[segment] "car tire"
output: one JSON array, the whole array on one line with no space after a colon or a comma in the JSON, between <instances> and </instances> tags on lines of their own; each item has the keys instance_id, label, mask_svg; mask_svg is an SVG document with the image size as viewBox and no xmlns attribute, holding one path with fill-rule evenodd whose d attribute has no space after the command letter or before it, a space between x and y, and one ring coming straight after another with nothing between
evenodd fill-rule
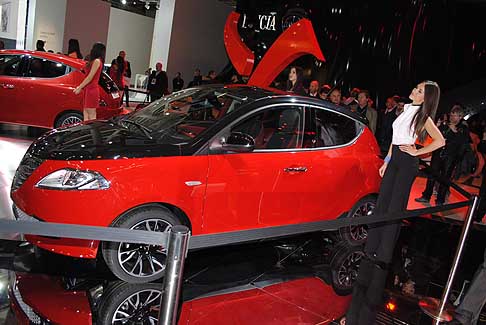
<instances>
[{"instance_id":1,"label":"car tire","mask_svg":"<svg viewBox=\"0 0 486 325\"><path fill-rule=\"evenodd\" d=\"M130 283L144 283L154 281L162 278L165 272L166 260L166 249L159 246L149 245L109 242L102 242L102 255L108 267L113 274L121 280ZM118 218L111 226L119 228L168 232L173 226L181 224L177 217L164 207L151 207L140 208L127 213Z\"/></svg>"},{"instance_id":2,"label":"car tire","mask_svg":"<svg viewBox=\"0 0 486 325\"><path fill-rule=\"evenodd\" d=\"M358 275L359 267L361 260L364 255L362 248L363 247L342 245L338 248L336 253L330 262L331 278L331 283L334 290L338 295L343 296L348 295L352 293L353 287Z\"/></svg>"},{"instance_id":3,"label":"car tire","mask_svg":"<svg viewBox=\"0 0 486 325\"><path fill-rule=\"evenodd\" d=\"M64 126L73 125L71 124L79 123L83 122L83 116L81 113L77 112L69 112L61 115L55 122L54 127L57 128Z\"/></svg>"},{"instance_id":4,"label":"car tire","mask_svg":"<svg viewBox=\"0 0 486 325\"><path fill-rule=\"evenodd\" d=\"M367 225L361 225L359 226L350 226L344 227L339 229L339 238L345 243L350 246L359 246L363 245L366 241L367 237ZM357 202L349 212L346 218L355 218L363 216L370 215L373 211L376 206L376 197L369 196L364 198Z\"/></svg>"},{"instance_id":5,"label":"car tire","mask_svg":"<svg viewBox=\"0 0 486 325\"><path fill-rule=\"evenodd\" d=\"M114 319L119 319L125 317L127 318L126 323L129 324L133 323L140 324L157 324L161 297L162 297L162 287L160 283L148 284L129 284L121 282L116 282L109 285L104 291L98 310L97 324L106 325L115 324ZM122 319L115 323L125 323Z\"/></svg>"}]
</instances>

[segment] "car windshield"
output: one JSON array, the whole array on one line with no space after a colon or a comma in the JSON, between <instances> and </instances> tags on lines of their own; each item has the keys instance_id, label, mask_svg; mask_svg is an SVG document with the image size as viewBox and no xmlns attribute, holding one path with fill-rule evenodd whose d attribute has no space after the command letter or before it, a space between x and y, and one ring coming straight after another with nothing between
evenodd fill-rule
<instances>
[{"instance_id":1,"label":"car windshield","mask_svg":"<svg viewBox=\"0 0 486 325\"><path fill-rule=\"evenodd\" d=\"M149 132L151 137L159 142L174 144L185 144L194 141L205 131L226 115L231 113L238 109L242 103L242 99L238 98L227 93L224 88L204 88L200 89L189 89L181 91L165 97L152 103L146 107L129 115L121 121L129 121L125 125L131 128L138 128L132 124L135 123L144 128Z\"/></svg>"}]
</instances>

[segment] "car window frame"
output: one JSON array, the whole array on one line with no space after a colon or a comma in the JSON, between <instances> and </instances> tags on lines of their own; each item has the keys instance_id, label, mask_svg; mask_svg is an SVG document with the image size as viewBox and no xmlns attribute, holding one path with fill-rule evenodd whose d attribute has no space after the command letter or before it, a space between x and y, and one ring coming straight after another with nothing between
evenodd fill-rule
<instances>
[{"instance_id":1,"label":"car window frame","mask_svg":"<svg viewBox=\"0 0 486 325\"><path fill-rule=\"evenodd\" d=\"M215 154L236 154L234 153L225 151L222 147L221 140L226 139L231 133L231 128L237 124L260 113L264 110L271 109L276 107L291 106L293 107L298 106L302 113L302 117L300 123L300 128L303 132L305 125L305 116L306 112L305 108L306 104L289 102L290 103L279 103L264 105L244 114L228 124L207 142L208 146L203 146L196 154L196 155L204 153ZM256 149L247 153L237 153L240 154L264 153L281 152L291 152L300 151L304 148L301 148L303 139L302 131L298 136L297 142L300 148L281 149Z\"/></svg>"},{"instance_id":2,"label":"car window frame","mask_svg":"<svg viewBox=\"0 0 486 325\"><path fill-rule=\"evenodd\" d=\"M310 109L318 109L323 110L340 115L351 120L355 122L359 128L356 136L350 141L343 144L331 146L324 147L310 148L301 148L300 151L312 151L325 150L336 149L350 146L355 144L364 131L365 128L362 122L354 118L335 110L320 106L316 105L305 104L306 107ZM315 119L317 115L315 113L311 115L313 115Z\"/></svg>"},{"instance_id":3,"label":"car window frame","mask_svg":"<svg viewBox=\"0 0 486 325\"><path fill-rule=\"evenodd\" d=\"M16 56L20 57L20 61L18 69L17 67L16 75L0 75L0 77L9 78L22 78L24 73L25 67L26 56L25 54L11 53L2 53L0 56Z\"/></svg>"},{"instance_id":4,"label":"car window frame","mask_svg":"<svg viewBox=\"0 0 486 325\"><path fill-rule=\"evenodd\" d=\"M32 78L46 80L51 80L63 77L74 71L75 71L75 69L67 64L54 60L53 60L39 56L33 55L24 55L24 60L28 61L24 63L22 77L25 78ZM30 67L31 61L32 58L41 59L41 60L45 60L56 63L61 64L65 66L65 70L64 74L56 77L39 77L29 76L27 75Z\"/></svg>"}]
</instances>

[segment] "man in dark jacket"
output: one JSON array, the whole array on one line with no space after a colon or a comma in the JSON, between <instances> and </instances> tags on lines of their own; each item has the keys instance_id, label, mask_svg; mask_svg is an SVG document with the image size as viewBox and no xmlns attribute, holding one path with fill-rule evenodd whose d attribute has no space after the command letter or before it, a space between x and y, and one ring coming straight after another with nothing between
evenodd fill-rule
<instances>
[{"instance_id":1,"label":"man in dark jacket","mask_svg":"<svg viewBox=\"0 0 486 325\"><path fill-rule=\"evenodd\" d=\"M461 121L464 115L464 111L460 105L454 105L450 113L450 123L447 125L441 125L439 128L446 141L446 145L442 148L433 152L431 160L431 168L432 172L450 180L455 168L461 160L467 148L471 142L468 127ZM433 177L428 177L426 188L420 197L414 200L422 203L428 203L432 195L434 186L436 181ZM437 194L436 204L441 205L445 203L445 197L449 187L440 182Z\"/></svg>"},{"instance_id":2,"label":"man in dark jacket","mask_svg":"<svg viewBox=\"0 0 486 325\"><path fill-rule=\"evenodd\" d=\"M168 94L168 80L166 72L162 70L163 67L161 62L156 63L156 70L152 72L150 76L148 82L148 89L151 102L161 98L163 96Z\"/></svg>"},{"instance_id":3,"label":"man in dark jacket","mask_svg":"<svg viewBox=\"0 0 486 325\"><path fill-rule=\"evenodd\" d=\"M119 52L119 56L123 58L124 64L123 71L123 75L125 88L124 89L123 88L126 101L126 106L129 107L129 89L131 81L131 68L130 63L126 58L126 52L122 50L122 51ZM112 60L112 65L118 63L116 62L116 58Z\"/></svg>"},{"instance_id":4,"label":"man in dark jacket","mask_svg":"<svg viewBox=\"0 0 486 325\"><path fill-rule=\"evenodd\" d=\"M381 113L379 126L380 126L378 134L378 141L380 145L381 152L385 154L388 152L390 144L391 144L393 131L392 126L393 123L397 117L397 109L398 103L397 105L398 96L390 97L386 100L385 106L386 106L385 110Z\"/></svg>"},{"instance_id":5,"label":"man in dark jacket","mask_svg":"<svg viewBox=\"0 0 486 325\"><path fill-rule=\"evenodd\" d=\"M184 81L181 76L181 72L177 72L176 77L174 78L172 82L173 84L173 92L175 92L183 89L184 83Z\"/></svg>"}]
</instances>

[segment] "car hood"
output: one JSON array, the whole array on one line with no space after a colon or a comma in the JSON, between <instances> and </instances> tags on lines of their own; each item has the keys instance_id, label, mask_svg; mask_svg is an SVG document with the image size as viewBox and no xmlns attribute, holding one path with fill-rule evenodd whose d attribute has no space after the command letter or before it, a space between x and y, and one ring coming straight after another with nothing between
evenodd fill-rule
<instances>
[{"instance_id":1,"label":"car hood","mask_svg":"<svg viewBox=\"0 0 486 325\"><path fill-rule=\"evenodd\" d=\"M41 137L30 146L28 153L41 159L64 160L84 160L107 159L151 157L170 156L177 156L181 155L181 145L159 143L155 140L148 138L143 131L133 126L127 128L108 121L95 121L82 124L52 130Z\"/></svg>"}]
</instances>

